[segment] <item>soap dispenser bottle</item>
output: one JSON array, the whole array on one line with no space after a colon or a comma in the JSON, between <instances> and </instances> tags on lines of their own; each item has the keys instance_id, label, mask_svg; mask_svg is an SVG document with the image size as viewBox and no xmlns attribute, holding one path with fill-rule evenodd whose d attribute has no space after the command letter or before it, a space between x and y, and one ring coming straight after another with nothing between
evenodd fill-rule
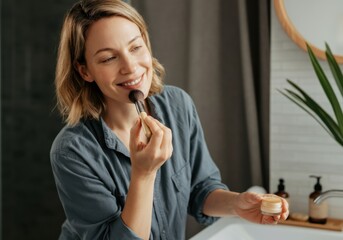
<instances>
[{"instance_id":1,"label":"soap dispenser bottle","mask_svg":"<svg viewBox=\"0 0 343 240\"><path fill-rule=\"evenodd\" d=\"M324 224L327 222L328 214L328 205L326 201L324 201L320 204L314 204L314 199L320 194L322 190L322 186L320 183L321 176L315 176L311 175L310 177L312 178L316 178L317 180L316 184L314 186L314 190L309 196L309 222L314 223Z\"/></svg>"},{"instance_id":2,"label":"soap dispenser bottle","mask_svg":"<svg viewBox=\"0 0 343 240\"><path fill-rule=\"evenodd\" d=\"M290 210L290 197L289 193L285 191L285 188L284 179L280 178L279 180L278 189L274 194L285 199L288 203L289 207Z\"/></svg>"},{"instance_id":3,"label":"soap dispenser bottle","mask_svg":"<svg viewBox=\"0 0 343 240\"><path fill-rule=\"evenodd\" d=\"M284 179L280 178L279 181L278 187L278 191L274 193L274 194L283 198L287 200L288 204L289 202L289 196L288 192L285 191Z\"/></svg>"}]
</instances>

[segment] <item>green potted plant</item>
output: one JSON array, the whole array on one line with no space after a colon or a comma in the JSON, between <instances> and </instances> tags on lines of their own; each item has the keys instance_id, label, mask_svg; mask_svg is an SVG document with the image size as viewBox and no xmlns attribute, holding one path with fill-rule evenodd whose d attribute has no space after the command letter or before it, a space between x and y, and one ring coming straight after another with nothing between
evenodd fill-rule
<instances>
[{"instance_id":1,"label":"green potted plant","mask_svg":"<svg viewBox=\"0 0 343 240\"><path fill-rule=\"evenodd\" d=\"M292 81L288 79L287 80L291 87L291 89L284 88L284 91L278 90L281 93L297 105L313 117L328 133L336 142L343 146L343 114L342 110L343 84L343 77L342 72L330 49L329 45L326 42L325 46L326 48L325 53L330 69L340 93L337 97L327 77L309 45L307 43L307 49L313 68L320 83L331 105L334 115L332 116L312 98L305 91Z\"/></svg>"}]
</instances>

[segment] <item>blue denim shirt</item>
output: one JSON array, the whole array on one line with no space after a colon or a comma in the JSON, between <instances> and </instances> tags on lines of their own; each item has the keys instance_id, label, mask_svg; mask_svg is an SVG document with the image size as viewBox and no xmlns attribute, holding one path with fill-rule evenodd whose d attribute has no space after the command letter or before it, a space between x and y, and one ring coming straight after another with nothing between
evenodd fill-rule
<instances>
[{"instance_id":1,"label":"blue denim shirt","mask_svg":"<svg viewBox=\"0 0 343 240\"><path fill-rule=\"evenodd\" d=\"M111 130L102 119L98 120L88 120L82 121L74 127L67 126L62 129L54 141L50 153L52 168L56 183L59 196L65 212L66 220L63 225L60 239L140 239L130 228L125 225L120 216L124 205L130 182L130 154L127 148ZM221 183L220 174L208 151L199 119L191 98L182 89L166 85L162 93L149 97L148 102L153 116L171 129L173 136L173 154L160 169L157 174L154 189L152 223L150 239L166 239L181 240L185 238L185 232L187 213L193 216L202 224L210 224L217 219L207 216L202 213L204 201L210 192L216 189L228 189L225 185Z\"/></svg>"}]
</instances>

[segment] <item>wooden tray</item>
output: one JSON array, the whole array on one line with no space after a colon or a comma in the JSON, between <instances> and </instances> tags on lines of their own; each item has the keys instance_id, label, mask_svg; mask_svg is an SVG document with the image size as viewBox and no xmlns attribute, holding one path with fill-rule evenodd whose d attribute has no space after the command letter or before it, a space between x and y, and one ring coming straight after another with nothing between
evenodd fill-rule
<instances>
[{"instance_id":1,"label":"wooden tray","mask_svg":"<svg viewBox=\"0 0 343 240\"><path fill-rule=\"evenodd\" d=\"M292 226L307 227L319 229L337 231L343 231L343 221L342 219L338 219L328 218L327 223L325 224L317 224L308 222L298 221L290 219L288 219L285 221L279 221L279 224L290 225Z\"/></svg>"}]
</instances>

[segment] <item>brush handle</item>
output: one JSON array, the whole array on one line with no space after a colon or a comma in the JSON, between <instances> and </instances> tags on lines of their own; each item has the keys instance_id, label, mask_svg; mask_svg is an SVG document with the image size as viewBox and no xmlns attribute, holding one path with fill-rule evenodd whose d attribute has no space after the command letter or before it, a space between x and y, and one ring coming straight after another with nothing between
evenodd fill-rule
<instances>
[{"instance_id":1,"label":"brush handle","mask_svg":"<svg viewBox=\"0 0 343 240\"><path fill-rule=\"evenodd\" d=\"M140 116L143 129L145 135L148 139L149 141L152 134L151 131L148 126L147 126L145 122L145 118L147 117L147 113L145 112L140 112L139 116Z\"/></svg>"}]
</instances>

